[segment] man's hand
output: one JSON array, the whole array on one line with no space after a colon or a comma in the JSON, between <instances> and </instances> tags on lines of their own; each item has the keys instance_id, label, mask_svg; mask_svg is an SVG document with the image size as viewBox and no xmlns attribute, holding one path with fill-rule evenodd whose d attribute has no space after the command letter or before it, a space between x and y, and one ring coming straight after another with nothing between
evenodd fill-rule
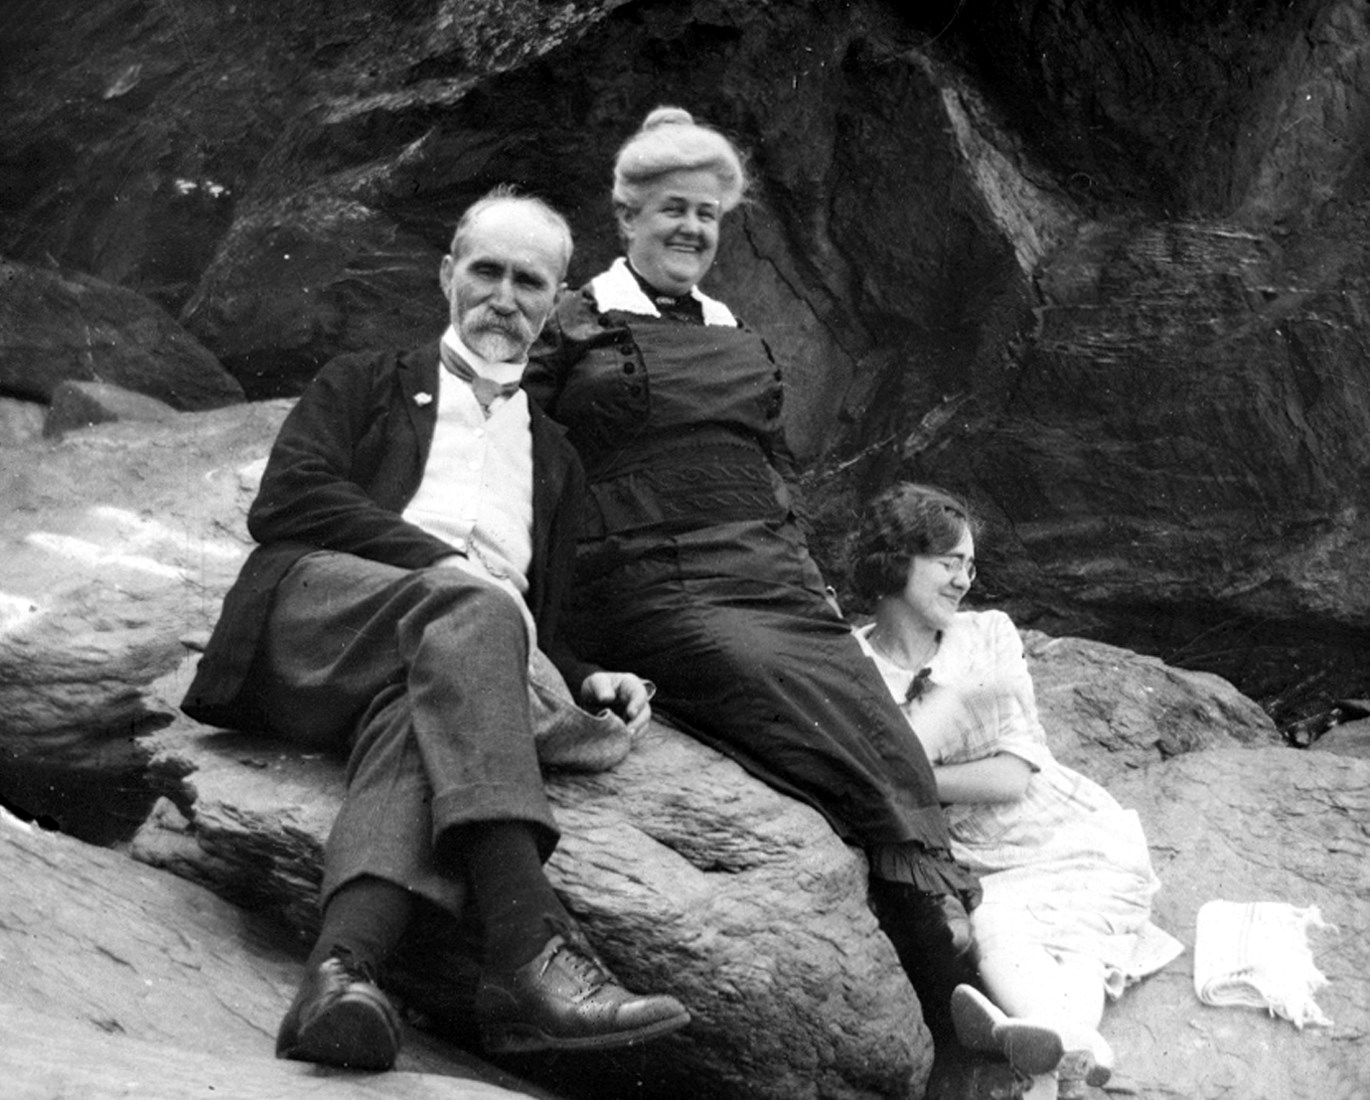
<instances>
[{"instance_id":1,"label":"man's hand","mask_svg":"<svg viewBox=\"0 0 1370 1100\"><path fill-rule=\"evenodd\" d=\"M600 671L587 676L581 687L581 700L588 706L609 707L624 720L630 734L637 734L647 723L651 715L650 700L655 691L655 686L631 673Z\"/></svg>"}]
</instances>

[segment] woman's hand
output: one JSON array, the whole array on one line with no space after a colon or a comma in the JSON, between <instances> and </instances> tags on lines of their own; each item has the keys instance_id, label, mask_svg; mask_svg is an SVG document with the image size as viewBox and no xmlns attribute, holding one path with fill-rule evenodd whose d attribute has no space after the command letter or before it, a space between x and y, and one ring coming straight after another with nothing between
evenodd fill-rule
<instances>
[{"instance_id":1,"label":"woman's hand","mask_svg":"<svg viewBox=\"0 0 1370 1100\"><path fill-rule=\"evenodd\" d=\"M939 800L946 803L995 803L1016 801L1024 795L1033 769L1023 758L1007 753L999 753L991 757L957 764L934 765L933 770Z\"/></svg>"},{"instance_id":2,"label":"woman's hand","mask_svg":"<svg viewBox=\"0 0 1370 1100\"><path fill-rule=\"evenodd\" d=\"M655 692L655 685L631 673L599 671L586 677L581 688L581 700L588 706L609 707L624 720L630 734L637 734L647 723L651 715L650 700Z\"/></svg>"}]
</instances>

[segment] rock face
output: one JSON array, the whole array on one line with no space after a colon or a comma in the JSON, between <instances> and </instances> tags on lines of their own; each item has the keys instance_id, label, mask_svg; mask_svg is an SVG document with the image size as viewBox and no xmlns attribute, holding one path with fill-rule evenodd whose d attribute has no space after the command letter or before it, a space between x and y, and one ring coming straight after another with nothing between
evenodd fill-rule
<instances>
[{"instance_id":1,"label":"rock face","mask_svg":"<svg viewBox=\"0 0 1370 1100\"><path fill-rule=\"evenodd\" d=\"M36 402L18 400L7 398L0 398L0 446L6 447L31 440L41 435L46 417L46 406Z\"/></svg>"},{"instance_id":2,"label":"rock face","mask_svg":"<svg viewBox=\"0 0 1370 1100\"><path fill-rule=\"evenodd\" d=\"M1190 944L1198 901L1243 892L1323 906L1344 932L1318 945L1334 1029L1302 1033L1253 1013L1198 1008L1183 957L1126 999L1110 1020L1143 1097L1356 1095L1359 1069L1343 1055L1367 1029L1362 949L1344 935L1365 926L1363 767L1353 730L1332 731L1319 754L1283 749L1264 714L1225 683L1174 666L1222 671L1284 719L1319 699L1369 696L1365 306L1370 18L1359 0L1242 0L1218 7L1005 1L968 14L961 3L479 0L431 7L365 3L191 4L180 17L134 0L93 0L78 11L41 3L0 40L7 104L0 125L0 537L0 799L91 841L123 844L307 935L320 841L338 794L336 764L186 725L170 706L247 548L241 519L283 403L171 416L128 392L184 410L291 394L335 352L418 341L442 322L435 273L455 216L490 184L512 179L566 208L578 238L573 283L598 270L618 249L606 198L613 150L652 105L678 101L752 150L756 201L730 216L708 288L763 330L788 369L788 416L825 567L842 583L842 537L867 496L898 477L935 479L970 495L988 518L979 590L1026 626L1045 716L1058 753L1143 809L1164 878L1161 918ZM662 725L613 773L552 781L568 836L553 868L562 890L627 977L683 991L698 1024L639 1057L529 1068L562 1091L739 1096L918 1096L931 1054L914 1002L863 905L860 864L817 820ZM131 1065L170 1034L142 1025L128 1048L101 1037L95 1064ZM936 1073L927 1086L937 1096L1006 1095L1007 1081ZM1167 655L1156 661L1061 634L1083 634ZM115 1021L128 1014L119 1000L77 1012ZM42 1035L26 999L12 1034ZM56 433L110 415L124 422Z\"/></svg>"},{"instance_id":3,"label":"rock face","mask_svg":"<svg viewBox=\"0 0 1370 1100\"><path fill-rule=\"evenodd\" d=\"M731 132L754 154L755 202L729 217L709 286L764 332L787 367L791 441L805 463L823 558L841 583L839 537L868 495L897 477L935 479L970 494L992 522L982 585L1027 624L1127 645L1225 675L1288 719L1367 689L1361 653L1370 629L1364 367L1366 104L1370 99L1370 25L1358 0L1244 0L1218 8L1006 1L971 17L962 4L895 5L886 0L752 1L489 0L435 8L294 0L270 8L197 6L194 19L171 21L134 0L99 0L72 16L41 6L4 53L11 109L0 123L0 252L36 265L47 258L147 294L174 312L255 397L293 393L329 356L348 349L413 342L441 323L432 280L456 214L489 185L513 179L567 209L578 241L573 283L597 271L618 249L607 198L611 154L652 105L677 101Z\"/></svg>"},{"instance_id":4,"label":"rock face","mask_svg":"<svg viewBox=\"0 0 1370 1100\"><path fill-rule=\"evenodd\" d=\"M1222 1097L1356 1097L1370 1087L1370 1068L1363 1051L1370 987L1365 979L1370 945L1364 934L1370 903L1365 822L1370 811L1370 764L1326 754L1263 748L1257 751L1223 750L1187 756L1119 778L1113 787L1120 800L1140 812L1164 887L1157 901L1157 920L1192 947L1197 907L1214 897L1234 901L1280 901L1301 907L1316 904L1334 928L1310 933L1316 963L1330 982L1315 998L1334 1026L1297 1031L1291 1023L1251 1009L1211 1008L1195 1002L1190 965L1173 966L1127 995L1105 1022L1127 1074L1148 1083L1147 1096L1204 1099ZM1171 1020L1172 1028L1156 1029L1156 1018Z\"/></svg>"},{"instance_id":5,"label":"rock face","mask_svg":"<svg viewBox=\"0 0 1370 1100\"><path fill-rule=\"evenodd\" d=\"M306 937L313 928L321 846L341 794L340 762L196 726L173 709L188 681L186 641L202 640L248 548L243 517L284 407L276 402L184 416L171 423L109 424L23 447L0 496L20 524L5 533L7 622L0 636L0 712L6 715L0 797L95 841L131 840L135 855L195 879L243 905L276 916ZM757 784L730 762L664 727L655 727L624 763L605 775L556 777L550 787L567 836L551 864L557 884L613 967L631 984L677 991L696 1017L686 1036L654 1044L649 1061L607 1059L590 1080L643 1079L662 1097L708 1086L716 1096L917 1096L929 1076L933 1052L914 996L865 903L863 859L840 842L817 814ZM556 1062L537 1071L543 1079L574 1071ZM417 1007L429 1015L449 1007L424 1002L419 989ZM160 518L140 519L134 500ZM583 1092L584 1080L556 1084Z\"/></svg>"},{"instance_id":6,"label":"rock face","mask_svg":"<svg viewBox=\"0 0 1370 1100\"><path fill-rule=\"evenodd\" d=\"M0 810L0 862L6 887L0 900L0 948L7 974L0 1023L6 1037L0 1056L7 1098L33 1100L69 1095L98 1100L119 1097L178 1100L215 1093L241 1100L269 1100L317 1089L325 1077L329 1095L341 1098L383 1097L408 1100L514 1100L537 1092L447 1047L441 1049L413 1029L395 1075L324 1074L306 1064L274 1060L271 1049L282 1006L293 994L299 962L281 931L185 881L136 864L124 856L28 826Z\"/></svg>"},{"instance_id":7,"label":"rock face","mask_svg":"<svg viewBox=\"0 0 1370 1100\"><path fill-rule=\"evenodd\" d=\"M0 263L0 389L12 395L49 402L63 382L91 382L119 386L183 410L209 409L239 402L244 396L241 386L223 370L217 359L165 312L142 295L83 274L62 275L12 262Z\"/></svg>"},{"instance_id":8,"label":"rock face","mask_svg":"<svg viewBox=\"0 0 1370 1100\"><path fill-rule=\"evenodd\" d=\"M57 820L64 828L91 839L110 840L129 834L145 816L153 796L138 779L148 755L136 737L166 719L149 713L144 686L177 665L184 653L181 637L210 630L221 598L248 550L242 520L251 489L240 482L241 456L228 466L214 464L228 455L262 454L285 412L278 404L241 405L155 428L145 423L110 424L54 442L40 440L8 449L0 481L8 521L0 539L6 570L0 594L0 707L3 718L4 797ZM66 772L67 782L52 783L48 767Z\"/></svg>"},{"instance_id":9,"label":"rock face","mask_svg":"<svg viewBox=\"0 0 1370 1100\"><path fill-rule=\"evenodd\" d=\"M548 783L564 839L549 864L554 884L616 973L633 988L667 989L687 1003L694 1019L681 1037L652 1044L630 1071L646 1078L646 1095L683 1096L700 1089L712 1096L919 1096L931 1068L931 1049L911 990L865 904L865 863L834 836L816 813L748 779L734 764L671 730L655 724L621 765L603 775L555 777ZM322 844L342 794L338 761L305 758L277 742L195 729L181 722L154 736L153 771L169 794L131 844L134 857L168 868L260 909L277 914L304 933L316 928L315 900ZM576 1067L544 1067L538 1078L580 1096L587 1090L570 1075L590 1074L596 1095L631 1086L616 1059L581 1059ZM419 1011L445 1014L462 1008L433 1001L400 975L398 983ZM456 985L469 969L452 962Z\"/></svg>"},{"instance_id":10,"label":"rock face","mask_svg":"<svg viewBox=\"0 0 1370 1100\"><path fill-rule=\"evenodd\" d=\"M1022 631L1043 725L1049 731L1053 753L1063 764L1083 771L1101 783L1110 784L1118 776L1184 754L1236 744L1262 748L1278 743L1264 715L1219 677L1174 669L1155 659L1079 638L1053 638L1035 631Z\"/></svg>"},{"instance_id":11,"label":"rock face","mask_svg":"<svg viewBox=\"0 0 1370 1100\"><path fill-rule=\"evenodd\" d=\"M341 792L340 763L268 740L196 726L174 712L201 641L248 546L242 523L266 449L286 408L278 402L191 414L164 423L106 424L17 448L0 503L19 523L3 532L7 576L0 644L0 799L93 840L125 842L137 859L191 879L255 913L243 927L284 929L277 951L299 956L314 928L320 849ZM657 723L614 771L548 779L565 835L551 866L558 888L625 981L682 995L696 1019L682 1034L615 1058L527 1060L505 1066L563 1095L971 1098L1009 1093L1003 1065L935 1066L916 1002L864 903L864 865L813 812L752 781L728 760ZM1097 643L1026 633L1045 724L1060 758L1102 779L1144 815L1165 887L1157 915L1192 948L1196 906L1209 897L1315 902L1354 939L1368 903L1359 825L1366 762L1285 748L1263 712L1224 682ZM1337 1026L1293 1036L1292 1026L1247 1011L1203 1009L1193 995L1187 954L1123 999L1105 1025L1142 1097L1241 1095L1299 1098L1313 1065L1332 1065L1354 1082L1354 1064L1337 1058L1370 1020L1357 945L1343 938L1318 943L1318 960L1333 981L1319 999ZM395 979L407 1003L437 1034L467 1042L459 1019L470 966L445 954L453 980L437 985L406 959ZM152 1042L201 1051L203 1035L129 1026L120 989L99 982L83 1017L121 1020L129 1042L99 1057L138 1061ZM253 995L249 1041L263 1061L296 974L278 953L271 983ZM1262 1093L1231 1052L1261 1042L1289 1057L1258 1063ZM113 853L90 853L104 875L125 863L138 891L166 880ZM178 904L227 913L184 886L159 885ZM13 958L16 918L4 918L0 951ZM92 877L75 862L60 862L58 880ZM24 969L25 991L60 979ZM142 918L111 901L120 930ZM415 1036L416 1052L461 1050ZM245 959L238 980L251 982L261 963ZM66 838L42 838L67 853L84 851ZM23 940L26 969L45 954ZM136 524L135 501L160 519ZM460 943L460 928L429 932Z\"/></svg>"},{"instance_id":12,"label":"rock face","mask_svg":"<svg viewBox=\"0 0 1370 1100\"><path fill-rule=\"evenodd\" d=\"M43 434L48 437L60 436L68 431L110 421L166 421L175 417L175 409L154 398L106 383L66 381L58 385L52 395L43 424Z\"/></svg>"}]
</instances>

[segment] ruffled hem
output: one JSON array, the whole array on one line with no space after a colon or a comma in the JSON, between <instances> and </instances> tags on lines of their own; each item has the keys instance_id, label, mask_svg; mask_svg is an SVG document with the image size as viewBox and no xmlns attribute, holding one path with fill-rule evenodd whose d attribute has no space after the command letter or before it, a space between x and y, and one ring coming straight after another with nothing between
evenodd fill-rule
<instances>
[{"instance_id":1,"label":"ruffled hem","mask_svg":"<svg viewBox=\"0 0 1370 1100\"><path fill-rule=\"evenodd\" d=\"M953 895L959 898L968 913L977 906L983 894L978 880L972 872L955 862L948 850L928 848L914 843L876 844L866 850L873 877L907 884L922 892L934 895Z\"/></svg>"}]
</instances>

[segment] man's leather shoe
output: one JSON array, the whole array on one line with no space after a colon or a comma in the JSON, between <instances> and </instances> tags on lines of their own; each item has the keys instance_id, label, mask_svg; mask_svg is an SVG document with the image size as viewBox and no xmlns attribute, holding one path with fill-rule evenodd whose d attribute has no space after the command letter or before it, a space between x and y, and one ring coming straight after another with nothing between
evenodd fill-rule
<instances>
[{"instance_id":1,"label":"man's leather shoe","mask_svg":"<svg viewBox=\"0 0 1370 1100\"><path fill-rule=\"evenodd\" d=\"M401 1043L401 1027L397 1012L376 984L368 968L355 964L349 955L342 953L331 956L305 974L305 978L281 1024L277 1040L276 1057L368 1070L388 1070L394 1065Z\"/></svg>"},{"instance_id":2,"label":"man's leather shoe","mask_svg":"<svg viewBox=\"0 0 1370 1100\"><path fill-rule=\"evenodd\" d=\"M485 1050L492 1053L554 1049L597 1049L627 1045L663 1036L689 1023L689 1013L675 998L664 995L636 995L623 988L589 949L555 934L534 959L505 976L483 975L476 996L476 1011Z\"/></svg>"}]
</instances>

